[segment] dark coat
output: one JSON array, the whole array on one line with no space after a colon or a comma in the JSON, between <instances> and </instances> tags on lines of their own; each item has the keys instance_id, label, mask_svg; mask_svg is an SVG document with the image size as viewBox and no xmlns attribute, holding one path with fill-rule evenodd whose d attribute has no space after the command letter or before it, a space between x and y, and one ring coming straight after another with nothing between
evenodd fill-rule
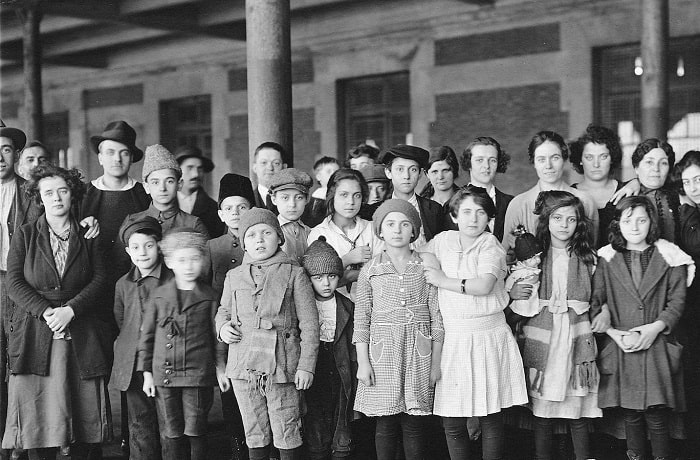
<instances>
[{"instance_id":1,"label":"dark coat","mask_svg":"<svg viewBox=\"0 0 700 460\"><path fill-rule=\"evenodd\" d=\"M143 313L151 294L159 286L172 279L173 273L162 263L151 274L145 277L140 277L140 273L137 268L133 266L128 273L118 280L115 290L114 314L119 333L114 344L114 354L115 358L110 381L115 388L121 391L126 391L129 387L136 369L140 331L143 321Z\"/></svg>"},{"instance_id":2,"label":"dark coat","mask_svg":"<svg viewBox=\"0 0 700 460\"><path fill-rule=\"evenodd\" d=\"M194 205L191 214L199 218L207 229L211 238L216 238L222 235L226 229L225 225L220 219L218 215L218 203L212 198L202 189L200 188L197 193Z\"/></svg>"},{"instance_id":3,"label":"dark coat","mask_svg":"<svg viewBox=\"0 0 700 460\"><path fill-rule=\"evenodd\" d=\"M677 342L674 331L684 309L687 277L686 265L670 267L658 247L659 241L642 279L640 290L636 288L622 254L607 246L600 250L597 268L594 276L591 309L592 318L599 313L601 305L607 303L610 309L612 327L623 331L659 320L666 324L666 330L659 334L648 350L625 354L609 336L603 342L598 361L601 377L599 389L599 408L616 407L643 410L655 405L662 405L683 411L685 404L682 373L680 364L682 347Z\"/></svg>"},{"instance_id":4,"label":"dark coat","mask_svg":"<svg viewBox=\"0 0 700 460\"><path fill-rule=\"evenodd\" d=\"M684 364L684 377L686 388L686 398L696 406L700 403L700 301L700 277L696 276L692 284L687 290L685 310L678 326L678 334L679 340L684 346L683 360ZM686 204L680 207L679 219L680 227L680 247L693 258L697 269L700 265L700 208Z\"/></svg>"},{"instance_id":5,"label":"dark coat","mask_svg":"<svg viewBox=\"0 0 700 460\"><path fill-rule=\"evenodd\" d=\"M420 215L426 240L429 241L436 235L444 230L444 218L443 207L438 203L432 200L416 195L420 211Z\"/></svg>"},{"instance_id":6,"label":"dark coat","mask_svg":"<svg viewBox=\"0 0 700 460\"><path fill-rule=\"evenodd\" d=\"M48 375L53 334L42 317L46 308L69 305L76 315L69 326L73 346L82 379L109 375L111 362L113 337L110 326L111 310L98 302L100 292L104 289L105 270L97 239L85 240L76 220L72 218L69 248L63 277L59 277L51 249L46 218L42 215L36 222L24 225L14 236L9 254L7 280L9 295L13 302L7 315L8 350L10 371L14 374Z\"/></svg>"},{"instance_id":7,"label":"dark coat","mask_svg":"<svg viewBox=\"0 0 700 460\"><path fill-rule=\"evenodd\" d=\"M37 204L33 202L25 191L24 186L27 181L16 174L15 182L16 187L15 197L8 216L7 226L9 230L9 240L11 241L14 233L24 224L36 221L42 213L42 209Z\"/></svg>"},{"instance_id":8,"label":"dark coat","mask_svg":"<svg viewBox=\"0 0 700 460\"><path fill-rule=\"evenodd\" d=\"M161 223L163 234L174 228L189 227L203 234L207 240L210 238L206 227L199 218L183 211L176 207L166 212L162 213L151 203L146 210L135 214L131 214L127 217L136 220L140 219L146 216L151 216ZM160 218L165 216L165 219Z\"/></svg>"},{"instance_id":9,"label":"dark coat","mask_svg":"<svg viewBox=\"0 0 700 460\"><path fill-rule=\"evenodd\" d=\"M211 285L218 295L219 300L223 291L224 283L228 271L240 265L243 259L245 253L238 238L234 238L228 231L226 234L207 242L207 262L205 262L205 272L202 278L206 282Z\"/></svg>"},{"instance_id":10,"label":"dark coat","mask_svg":"<svg viewBox=\"0 0 700 460\"><path fill-rule=\"evenodd\" d=\"M216 346L214 320L218 304L218 297L212 288L201 282L197 283L195 289L189 292L187 303L180 304L175 278L154 289L144 311L143 324L139 341L138 370L152 372L156 386L175 387L209 387L217 384L215 367L216 359Z\"/></svg>"}]
</instances>

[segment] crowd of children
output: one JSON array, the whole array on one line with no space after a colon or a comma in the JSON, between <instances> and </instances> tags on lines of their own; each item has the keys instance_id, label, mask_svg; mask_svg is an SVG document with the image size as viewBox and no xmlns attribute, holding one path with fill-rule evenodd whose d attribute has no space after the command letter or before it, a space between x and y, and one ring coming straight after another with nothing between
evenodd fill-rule
<instances>
[{"instance_id":1,"label":"crowd of children","mask_svg":"<svg viewBox=\"0 0 700 460\"><path fill-rule=\"evenodd\" d=\"M302 170L285 167L283 147L267 142L255 150L256 189L246 177L229 173L220 181L218 216L227 229L223 235L211 240L201 220L180 209L177 199L182 175L180 161L159 144L146 148L142 182L152 201L146 209L126 216L116 237L132 261L131 269L115 283L114 314L118 328L110 383L125 394L132 459L207 459L207 419L218 384L234 458L291 460L361 458L421 460L430 456L469 459L475 433L480 432L483 459L505 459L508 425L532 428L536 459L553 459L553 432L570 433L576 460L596 458L590 432L600 419L613 424L615 412L624 428L629 460L647 458L647 437L653 459L672 459L671 420L688 410L697 421L697 397L687 399L684 372L697 376L698 356L685 356L676 327L693 303L685 300L694 276L694 255L698 217L695 186L700 183L700 154L692 152L678 172L678 184L665 183L666 194L683 193L678 246L662 238L657 204L644 195L623 198L614 208L608 228L599 230L593 199L562 181L562 168L569 150L559 134L544 131L533 137L528 152L540 179L535 187L510 201L507 212L497 209L492 178L507 165L499 144L491 138L476 138L462 157L462 169L471 171L473 155L491 155L480 167L486 180L462 187L444 185L440 178L457 172L456 153L443 148L430 153L416 146L397 145L382 151L365 144L351 150L345 167L325 156L313 168L319 187L313 194L313 177ZM418 182L427 169L435 170L430 196L447 198L443 204L416 194ZM698 434L689 432L685 458L695 458ZM503 244L492 230L506 227ZM597 244L600 232L610 244Z\"/></svg>"}]
</instances>

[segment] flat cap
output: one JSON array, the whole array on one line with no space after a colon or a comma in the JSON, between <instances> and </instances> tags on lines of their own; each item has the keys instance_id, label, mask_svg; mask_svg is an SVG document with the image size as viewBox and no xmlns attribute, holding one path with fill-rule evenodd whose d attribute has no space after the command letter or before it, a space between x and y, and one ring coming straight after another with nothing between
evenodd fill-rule
<instances>
[{"instance_id":1,"label":"flat cap","mask_svg":"<svg viewBox=\"0 0 700 460\"><path fill-rule=\"evenodd\" d=\"M404 158L410 160L416 161L420 167L427 170L429 166L429 152L422 148L404 144L398 144L380 153L379 157L379 161L385 165L389 165L395 158Z\"/></svg>"},{"instance_id":2,"label":"flat cap","mask_svg":"<svg viewBox=\"0 0 700 460\"><path fill-rule=\"evenodd\" d=\"M313 184L313 181L310 175L302 170L294 168L287 168L279 171L273 175L269 183L269 189L271 194L279 190L292 188L308 194L309 190Z\"/></svg>"},{"instance_id":3,"label":"flat cap","mask_svg":"<svg viewBox=\"0 0 700 460\"><path fill-rule=\"evenodd\" d=\"M381 164L374 164L370 165L366 165L359 170L365 179L366 183L375 182L390 182L389 178L386 175L385 170L385 166Z\"/></svg>"},{"instance_id":4,"label":"flat cap","mask_svg":"<svg viewBox=\"0 0 700 460\"><path fill-rule=\"evenodd\" d=\"M134 218L132 215L128 215L121 225L118 234L120 241L126 246L128 246L129 238L135 233L144 230L148 230L155 234L159 241L162 237L162 228L158 221L154 217L148 216L144 216L140 218Z\"/></svg>"}]
</instances>

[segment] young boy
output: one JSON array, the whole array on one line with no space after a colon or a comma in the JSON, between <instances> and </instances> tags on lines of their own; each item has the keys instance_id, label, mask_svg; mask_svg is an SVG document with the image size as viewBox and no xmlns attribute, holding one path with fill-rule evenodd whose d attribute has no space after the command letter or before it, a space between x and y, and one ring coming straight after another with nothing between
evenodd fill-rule
<instances>
[{"instance_id":1,"label":"young boy","mask_svg":"<svg viewBox=\"0 0 700 460\"><path fill-rule=\"evenodd\" d=\"M216 328L219 340L229 345L226 377L230 378L243 417L250 460L268 460L271 440L280 449L280 460L298 460L301 437L300 390L306 390L312 385L319 343L319 322L310 281L300 266L280 249L285 238L276 216L270 210L255 208L245 212L240 221L239 230L246 255L243 264L230 271L226 277L221 303L216 318Z\"/></svg>"},{"instance_id":2,"label":"young boy","mask_svg":"<svg viewBox=\"0 0 700 460\"><path fill-rule=\"evenodd\" d=\"M142 175L145 190L150 196L152 201L148 208L144 211L126 216L130 218L139 219L145 216L154 217L161 225L164 235L168 230L180 227L189 227L204 235L209 240L209 235L204 225L200 219L179 209L177 193L182 186L182 172L178 163L173 155L163 146L157 144L146 147Z\"/></svg>"},{"instance_id":3,"label":"young boy","mask_svg":"<svg viewBox=\"0 0 700 460\"><path fill-rule=\"evenodd\" d=\"M376 146L365 143L361 143L348 151L347 157L345 163L345 167L358 170L369 165L374 165L380 152Z\"/></svg>"},{"instance_id":4,"label":"young boy","mask_svg":"<svg viewBox=\"0 0 700 460\"><path fill-rule=\"evenodd\" d=\"M155 397L156 407L161 434L163 459L187 458L188 451L192 460L203 460L207 458L206 432L207 428L207 415L213 403L213 387L218 381L223 392L228 388L228 381L215 368L215 355L216 341L214 336L213 321L218 304L216 291L197 279L202 271L206 241L203 235L191 228L181 227L167 232L160 244L165 263L174 273L173 279L156 288L152 294L145 312L139 345L138 370L143 372L143 391L150 397Z\"/></svg>"},{"instance_id":5,"label":"young boy","mask_svg":"<svg viewBox=\"0 0 700 460\"><path fill-rule=\"evenodd\" d=\"M326 203L327 185L330 178L340 167L338 162L334 157L324 156L315 162L314 167L314 172L315 178L319 186L312 194L307 207L306 213L302 218L305 224L312 228L319 224L326 216Z\"/></svg>"},{"instance_id":6,"label":"young boy","mask_svg":"<svg viewBox=\"0 0 700 460\"><path fill-rule=\"evenodd\" d=\"M344 272L342 260L332 246L321 237L309 246L302 260L303 266L311 280L314 291L320 326L320 342L314 382L306 392L307 413L304 419L305 436L309 460L322 460L348 457L351 452L351 427L357 366L354 346L352 345L354 304L347 298L336 293L337 284Z\"/></svg>"},{"instance_id":7,"label":"young boy","mask_svg":"<svg viewBox=\"0 0 700 460\"><path fill-rule=\"evenodd\" d=\"M143 392L143 378L141 373L136 372L137 350L145 307L150 295L156 288L172 278L172 272L162 264L158 244L162 236L161 225L152 217L146 216L140 219L126 219L119 229L119 238L131 259L133 265L127 274L123 275L116 284L115 292L114 313L119 333L114 345L115 358L110 381L114 387L125 393L128 412L128 421L130 458L134 460L160 459L160 448L158 424L155 405Z\"/></svg>"},{"instance_id":8,"label":"young boy","mask_svg":"<svg viewBox=\"0 0 700 460\"><path fill-rule=\"evenodd\" d=\"M293 259L300 261L307 247L307 239L311 229L301 221L309 196L309 190L313 182L309 174L296 168L288 168L275 173L270 180L269 185L271 200L277 209L279 222L284 236L282 250Z\"/></svg>"}]
</instances>

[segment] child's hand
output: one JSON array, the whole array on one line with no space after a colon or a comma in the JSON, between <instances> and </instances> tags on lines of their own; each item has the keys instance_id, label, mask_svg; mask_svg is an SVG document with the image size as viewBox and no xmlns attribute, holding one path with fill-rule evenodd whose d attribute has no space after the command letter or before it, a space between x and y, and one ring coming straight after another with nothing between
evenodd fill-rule
<instances>
[{"instance_id":1,"label":"child's hand","mask_svg":"<svg viewBox=\"0 0 700 460\"><path fill-rule=\"evenodd\" d=\"M630 332L638 332L639 336L636 343L631 346L630 351L634 352L646 350L651 346L656 339L659 333L663 331L667 325L662 321L655 321L655 322L636 327L630 329Z\"/></svg>"},{"instance_id":2,"label":"child's hand","mask_svg":"<svg viewBox=\"0 0 700 460\"><path fill-rule=\"evenodd\" d=\"M152 372L144 371L143 376L144 383L143 384L143 390L147 397L155 397L155 387Z\"/></svg>"},{"instance_id":3,"label":"child's hand","mask_svg":"<svg viewBox=\"0 0 700 460\"><path fill-rule=\"evenodd\" d=\"M608 336L612 338L621 350L626 353L629 353L631 346L628 342L629 339L625 339L635 333L627 331L618 330L613 328L609 328L606 332Z\"/></svg>"},{"instance_id":4,"label":"child's hand","mask_svg":"<svg viewBox=\"0 0 700 460\"><path fill-rule=\"evenodd\" d=\"M298 369L295 374L295 384L297 390L305 390L309 389L313 382L314 374L310 372Z\"/></svg>"},{"instance_id":5,"label":"child's hand","mask_svg":"<svg viewBox=\"0 0 700 460\"><path fill-rule=\"evenodd\" d=\"M222 393L229 391L231 388L231 384L230 380L226 377L225 373L225 369L218 366L217 365L216 370L217 382Z\"/></svg>"},{"instance_id":6,"label":"child's hand","mask_svg":"<svg viewBox=\"0 0 700 460\"><path fill-rule=\"evenodd\" d=\"M526 300L530 298L532 294L533 288L531 284L522 283L518 282L519 283L514 284L509 293L511 300Z\"/></svg>"},{"instance_id":7,"label":"child's hand","mask_svg":"<svg viewBox=\"0 0 700 460\"><path fill-rule=\"evenodd\" d=\"M371 364L367 363L367 364L358 363L358 367L357 376L358 380L362 382L366 386L373 386L375 382L375 375Z\"/></svg>"},{"instance_id":8,"label":"child's hand","mask_svg":"<svg viewBox=\"0 0 700 460\"><path fill-rule=\"evenodd\" d=\"M446 276L442 270L432 267L424 265L424 275L427 283L428 283L439 288L445 282Z\"/></svg>"},{"instance_id":9,"label":"child's hand","mask_svg":"<svg viewBox=\"0 0 700 460\"><path fill-rule=\"evenodd\" d=\"M65 329L75 316L73 309L69 306L48 309L44 312L43 316L49 328L54 332L63 332Z\"/></svg>"},{"instance_id":10,"label":"child's hand","mask_svg":"<svg viewBox=\"0 0 700 460\"><path fill-rule=\"evenodd\" d=\"M363 264L369 261L371 257L371 250L368 244L363 246L359 246L352 250L347 253L342 259L344 266L356 264Z\"/></svg>"},{"instance_id":11,"label":"child's hand","mask_svg":"<svg viewBox=\"0 0 700 460\"><path fill-rule=\"evenodd\" d=\"M611 328L611 319L609 310L606 303L602 307L601 312L591 321L592 332L597 333L604 333Z\"/></svg>"},{"instance_id":12,"label":"child's hand","mask_svg":"<svg viewBox=\"0 0 700 460\"><path fill-rule=\"evenodd\" d=\"M234 324L234 320L232 320L224 324L219 331L219 335L222 341L227 344L237 343L242 340L242 334L240 330L241 322Z\"/></svg>"},{"instance_id":13,"label":"child's hand","mask_svg":"<svg viewBox=\"0 0 700 460\"><path fill-rule=\"evenodd\" d=\"M431 366L430 379L430 385L434 387L436 384L441 378L441 371L440 364L438 363L432 362Z\"/></svg>"}]
</instances>

